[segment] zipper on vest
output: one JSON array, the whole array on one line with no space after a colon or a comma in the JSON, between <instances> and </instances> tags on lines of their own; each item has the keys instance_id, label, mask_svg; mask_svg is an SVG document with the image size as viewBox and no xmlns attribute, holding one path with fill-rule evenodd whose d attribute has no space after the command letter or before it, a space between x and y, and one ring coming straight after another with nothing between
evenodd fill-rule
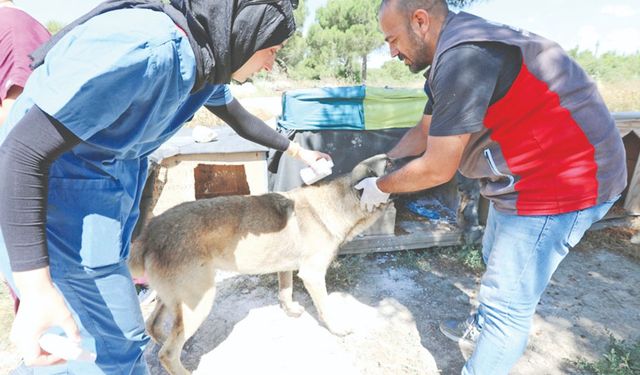
<instances>
[{"instance_id":1,"label":"zipper on vest","mask_svg":"<svg viewBox=\"0 0 640 375\"><path fill-rule=\"evenodd\" d=\"M495 175L503 177L507 177L509 180L509 185L500 190L509 188L514 185L515 181L514 177L510 175L506 174L503 173L498 170L497 165L496 165L491 152L489 149L484 149L484 156L488 163L490 167L490 168Z\"/></svg>"}]
</instances>

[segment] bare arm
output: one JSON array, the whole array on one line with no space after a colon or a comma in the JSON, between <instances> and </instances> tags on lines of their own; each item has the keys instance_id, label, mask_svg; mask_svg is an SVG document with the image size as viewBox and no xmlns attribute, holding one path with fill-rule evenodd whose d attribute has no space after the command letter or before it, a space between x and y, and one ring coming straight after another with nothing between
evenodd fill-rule
<instances>
[{"instance_id":1,"label":"bare arm","mask_svg":"<svg viewBox=\"0 0 640 375\"><path fill-rule=\"evenodd\" d=\"M0 104L0 127L3 124L8 116L11 109L14 103L18 96L22 93L23 89L21 86L13 85L9 90L6 97Z\"/></svg>"},{"instance_id":2,"label":"bare arm","mask_svg":"<svg viewBox=\"0 0 640 375\"><path fill-rule=\"evenodd\" d=\"M428 138L426 149L428 150L421 157L411 161L402 168L378 179L377 184L381 191L389 193L402 193L418 191L440 185L449 181L454 176L462 157L463 152L470 138L470 134L464 134L460 135L438 137L432 136Z\"/></svg>"},{"instance_id":3,"label":"bare arm","mask_svg":"<svg viewBox=\"0 0 640 375\"><path fill-rule=\"evenodd\" d=\"M432 115L423 115L421 121L417 123L417 125L407 131L398 143L387 153L390 158L394 159L398 159L410 156L416 156L421 154L426 150L430 124L431 124Z\"/></svg>"}]
</instances>

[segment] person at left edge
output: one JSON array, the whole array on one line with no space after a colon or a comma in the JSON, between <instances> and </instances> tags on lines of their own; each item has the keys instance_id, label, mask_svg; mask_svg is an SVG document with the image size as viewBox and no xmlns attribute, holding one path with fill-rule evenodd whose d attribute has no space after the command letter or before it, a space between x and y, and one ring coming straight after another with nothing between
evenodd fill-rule
<instances>
[{"instance_id":1,"label":"person at left edge","mask_svg":"<svg viewBox=\"0 0 640 375\"><path fill-rule=\"evenodd\" d=\"M84 374L148 374L143 352L148 341L136 294L126 263L132 231L139 216L139 204L147 172L147 156L172 135L207 101L216 105L208 107L246 138L287 153L310 164L329 155L301 148L247 113L231 96L225 86L233 78L240 82L261 69L270 69L276 53L295 28L291 0L270 1L228 0L173 0L169 2L134 0L109 0L67 27L32 55L36 67L0 132L0 172L3 177L0 182L0 267L21 298L21 306L12 327L11 337L24 361L35 374L61 373ZM98 355L95 363L64 361L41 350L37 339L53 327Z\"/></svg>"},{"instance_id":2,"label":"person at left edge","mask_svg":"<svg viewBox=\"0 0 640 375\"><path fill-rule=\"evenodd\" d=\"M1 127L16 99L21 93L31 72L29 54L50 38L50 34L46 28L30 15L16 6L12 0L0 0L0 125Z\"/></svg>"}]
</instances>

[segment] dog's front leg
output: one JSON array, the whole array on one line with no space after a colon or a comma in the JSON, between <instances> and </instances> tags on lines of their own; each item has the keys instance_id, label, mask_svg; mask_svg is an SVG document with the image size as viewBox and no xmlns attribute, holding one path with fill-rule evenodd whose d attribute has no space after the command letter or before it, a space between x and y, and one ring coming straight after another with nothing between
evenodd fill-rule
<instances>
[{"instance_id":1,"label":"dog's front leg","mask_svg":"<svg viewBox=\"0 0 640 375\"><path fill-rule=\"evenodd\" d=\"M318 272L301 269L298 276L303 280L305 287L311 296L318 313L320 319L332 333L338 336L345 336L353 331L340 320L328 307L328 296L326 288L325 277L324 272Z\"/></svg>"},{"instance_id":2,"label":"dog's front leg","mask_svg":"<svg viewBox=\"0 0 640 375\"><path fill-rule=\"evenodd\" d=\"M295 317L299 317L304 311L304 307L292 299L293 285L293 272L291 271L278 272L279 290L279 300L281 308L286 312L288 316Z\"/></svg>"}]
</instances>

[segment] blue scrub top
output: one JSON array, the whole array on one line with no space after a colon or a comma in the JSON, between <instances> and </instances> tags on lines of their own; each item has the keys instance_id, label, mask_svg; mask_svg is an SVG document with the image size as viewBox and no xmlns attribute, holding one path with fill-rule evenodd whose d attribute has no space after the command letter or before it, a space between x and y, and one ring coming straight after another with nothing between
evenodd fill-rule
<instances>
[{"instance_id":1,"label":"blue scrub top","mask_svg":"<svg viewBox=\"0 0 640 375\"><path fill-rule=\"evenodd\" d=\"M34 104L56 119L83 141L52 164L50 169L47 217L47 236L51 266L68 267L73 263L82 267L100 267L122 261L127 255L132 232L139 215L139 204L147 173L147 156L175 133L203 104L224 105L233 99L227 85L209 85L194 94L190 93L195 81L195 59L187 38L164 13L140 9L123 9L97 16L72 30L50 50L43 65L33 72L4 126L0 130L0 139L4 139L11 129Z\"/></svg>"}]
</instances>

